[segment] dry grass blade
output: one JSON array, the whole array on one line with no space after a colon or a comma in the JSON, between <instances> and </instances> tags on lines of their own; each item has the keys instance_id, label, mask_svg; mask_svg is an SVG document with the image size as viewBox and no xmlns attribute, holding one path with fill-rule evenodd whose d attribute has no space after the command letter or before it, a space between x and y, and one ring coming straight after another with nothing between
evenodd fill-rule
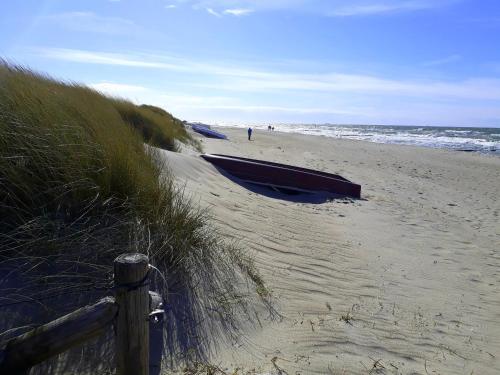
<instances>
[{"instance_id":1,"label":"dry grass blade","mask_svg":"<svg viewBox=\"0 0 500 375\"><path fill-rule=\"evenodd\" d=\"M232 246L228 246L210 226L207 213L194 208L181 191L175 188L172 179L153 147L144 146L144 142L171 150L177 149L176 142L188 143L198 146L185 130L182 122L160 108L149 106L137 106L129 102L106 97L87 87L72 83L60 82L21 67L16 67L0 61L0 285L3 302L33 301L20 304L20 310L4 308L0 314L0 331L18 326L47 321L105 294L110 280L112 260L120 253L137 251L148 253L152 262L168 279L166 283L153 280L170 307L169 314L176 323L169 328L169 340L180 341L185 337L201 337L199 330L214 327L196 323L207 309L227 310L227 306L218 306L216 297L229 296L225 301L238 301L234 280L246 273L258 284L262 294L267 294L262 280L249 259L245 259ZM196 346L200 356L205 348L198 342L168 342L182 350ZM225 319L218 332L233 328L231 319ZM67 299L65 293L76 293ZM41 302L44 296L53 299Z\"/></svg>"}]
</instances>

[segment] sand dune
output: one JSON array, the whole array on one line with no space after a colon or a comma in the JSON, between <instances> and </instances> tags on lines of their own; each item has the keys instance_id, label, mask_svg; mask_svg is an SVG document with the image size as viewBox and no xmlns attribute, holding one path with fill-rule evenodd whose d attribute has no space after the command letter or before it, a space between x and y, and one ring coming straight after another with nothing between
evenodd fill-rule
<instances>
[{"instance_id":1,"label":"sand dune","mask_svg":"<svg viewBox=\"0 0 500 375\"><path fill-rule=\"evenodd\" d=\"M498 374L500 369L500 158L438 150L261 131L254 132L254 141L248 143L244 129L223 129L230 141L203 139L205 152L223 153L289 163L340 174L362 185L362 200L341 199L330 201L300 197L285 199L261 189L250 189L223 176L211 165L195 155L165 154L171 167L191 197L210 209L222 233L237 240L253 256L274 295L281 318L259 311L259 325L244 330L230 343L222 343L211 360L223 368L253 370L264 373L313 374L374 373L429 374Z\"/></svg>"}]
</instances>

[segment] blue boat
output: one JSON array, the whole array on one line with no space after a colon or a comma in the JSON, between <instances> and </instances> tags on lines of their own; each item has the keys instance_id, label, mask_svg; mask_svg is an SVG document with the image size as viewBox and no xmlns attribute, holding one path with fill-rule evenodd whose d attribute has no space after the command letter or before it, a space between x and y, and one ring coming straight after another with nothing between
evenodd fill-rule
<instances>
[{"instance_id":1,"label":"blue boat","mask_svg":"<svg viewBox=\"0 0 500 375\"><path fill-rule=\"evenodd\" d=\"M211 129L206 125L193 124L191 126L193 130L194 131L207 137L212 138L223 139L227 139L227 137L225 134L215 131Z\"/></svg>"}]
</instances>

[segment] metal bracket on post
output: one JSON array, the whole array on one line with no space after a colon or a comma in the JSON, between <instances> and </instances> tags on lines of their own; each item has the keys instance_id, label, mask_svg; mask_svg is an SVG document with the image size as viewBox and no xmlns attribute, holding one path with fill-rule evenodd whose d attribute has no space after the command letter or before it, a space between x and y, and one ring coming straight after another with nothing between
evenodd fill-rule
<instances>
[{"instance_id":1,"label":"metal bracket on post","mask_svg":"<svg viewBox=\"0 0 500 375\"><path fill-rule=\"evenodd\" d=\"M163 308L163 302L162 298L158 293L150 291L149 293L150 303L149 307L151 312L149 313L150 351L149 367L150 375L159 375L161 370L161 363L164 345L163 335L164 325L163 327L165 310Z\"/></svg>"}]
</instances>

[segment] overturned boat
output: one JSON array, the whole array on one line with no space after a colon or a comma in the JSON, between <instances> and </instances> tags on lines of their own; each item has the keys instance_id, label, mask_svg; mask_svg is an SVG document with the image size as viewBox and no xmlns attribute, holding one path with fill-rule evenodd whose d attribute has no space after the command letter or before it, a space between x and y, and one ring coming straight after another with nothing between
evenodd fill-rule
<instances>
[{"instance_id":1,"label":"overturned boat","mask_svg":"<svg viewBox=\"0 0 500 375\"><path fill-rule=\"evenodd\" d=\"M361 186L350 181L341 176L315 170L283 164L253 159L217 154L204 154L200 156L215 166L236 177L244 181L284 189L308 192L320 192L320 191L357 198L360 198L361 190Z\"/></svg>"},{"instance_id":2,"label":"overturned boat","mask_svg":"<svg viewBox=\"0 0 500 375\"><path fill-rule=\"evenodd\" d=\"M212 138L223 139L227 139L227 136L224 134L211 129L208 125L198 124L192 124L191 127L194 131L207 137Z\"/></svg>"}]
</instances>

